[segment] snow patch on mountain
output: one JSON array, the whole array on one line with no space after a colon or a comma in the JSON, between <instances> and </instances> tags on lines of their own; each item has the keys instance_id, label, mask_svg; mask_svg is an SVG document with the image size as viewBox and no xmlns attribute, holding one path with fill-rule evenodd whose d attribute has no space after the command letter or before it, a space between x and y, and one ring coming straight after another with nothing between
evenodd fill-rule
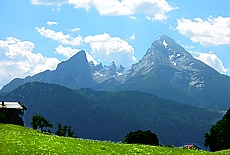
<instances>
[{"instance_id":1,"label":"snow patch on mountain","mask_svg":"<svg viewBox=\"0 0 230 155\"><path fill-rule=\"evenodd\" d=\"M172 60L173 60L174 56L174 54L170 55L169 54L169 59Z\"/></svg>"},{"instance_id":2,"label":"snow patch on mountain","mask_svg":"<svg viewBox=\"0 0 230 155\"><path fill-rule=\"evenodd\" d=\"M191 75L191 79L190 77L191 83L190 81L189 86L194 86L198 89L196 90L202 90L203 86L204 88L205 86L204 78L202 77L198 77L198 74L194 73L196 74Z\"/></svg>"},{"instance_id":3,"label":"snow patch on mountain","mask_svg":"<svg viewBox=\"0 0 230 155\"><path fill-rule=\"evenodd\" d=\"M166 49L168 45L164 39L163 44L165 47Z\"/></svg>"},{"instance_id":4,"label":"snow patch on mountain","mask_svg":"<svg viewBox=\"0 0 230 155\"><path fill-rule=\"evenodd\" d=\"M176 62L172 62L172 63L175 67L177 65Z\"/></svg>"}]
</instances>

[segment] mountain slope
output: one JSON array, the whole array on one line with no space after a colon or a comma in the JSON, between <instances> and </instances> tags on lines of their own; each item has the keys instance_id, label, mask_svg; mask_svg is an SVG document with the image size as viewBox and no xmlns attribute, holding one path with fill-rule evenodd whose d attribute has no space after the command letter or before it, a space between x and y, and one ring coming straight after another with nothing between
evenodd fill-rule
<instances>
[{"instance_id":1,"label":"mountain slope","mask_svg":"<svg viewBox=\"0 0 230 155\"><path fill-rule=\"evenodd\" d=\"M212 68L200 61L192 57L184 48L179 45L173 40L167 36L161 36L157 40L153 42L151 47L147 51L141 60L137 63L133 65L130 71L127 76L126 82L121 86L117 87L117 90L136 90L145 92L155 94L161 97L193 105L198 106L214 109L228 109L229 105L230 95L230 78L224 75L220 74Z\"/></svg>"}]
</instances>

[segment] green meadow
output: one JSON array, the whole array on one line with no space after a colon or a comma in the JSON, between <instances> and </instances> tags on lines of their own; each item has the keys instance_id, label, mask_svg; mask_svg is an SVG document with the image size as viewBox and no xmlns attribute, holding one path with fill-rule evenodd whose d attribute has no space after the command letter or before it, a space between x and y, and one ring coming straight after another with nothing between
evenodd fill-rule
<instances>
[{"instance_id":1,"label":"green meadow","mask_svg":"<svg viewBox=\"0 0 230 155\"><path fill-rule=\"evenodd\" d=\"M160 146L151 146L145 145L129 144L117 143L106 141L99 141L74 138L61 137L54 135L50 135L42 133L39 131L24 127L20 126L13 125L7 124L0 124L0 154L4 155L13 154L13 155L18 154L22 155L23 154L52 154L50 155L57 154L90 154L94 155L98 154L103 155L113 154L118 155L128 154L132 155L139 154L151 154L174 155L191 155L198 155L203 154L201 155L220 154L230 154L230 150L226 150L218 152L212 153L206 151L190 150L183 149L179 148L172 148Z\"/></svg>"}]
</instances>

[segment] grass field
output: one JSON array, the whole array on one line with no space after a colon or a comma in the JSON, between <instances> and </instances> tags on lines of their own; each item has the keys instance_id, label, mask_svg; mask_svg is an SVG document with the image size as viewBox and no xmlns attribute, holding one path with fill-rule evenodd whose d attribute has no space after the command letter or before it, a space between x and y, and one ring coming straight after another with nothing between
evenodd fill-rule
<instances>
[{"instance_id":1,"label":"grass field","mask_svg":"<svg viewBox=\"0 0 230 155\"><path fill-rule=\"evenodd\" d=\"M88 140L72 138L61 137L53 135L49 135L41 133L38 131L24 127L6 124L0 124L0 154L21 154L19 155L26 154L90 154L94 155L98 154L100 155L107 154L105 155L112 154L121 154L119 155L128 154L132 155L139 154L151 154L174 155L199 155L226 154L230 154L230 150L226 150L219 152L211 153L204 151L188 150L177 148L171 148L159 146L155 147L156 146L141 145L127 144L108 142L104 142L92 140Z\"/></svg>"}]
</instances>

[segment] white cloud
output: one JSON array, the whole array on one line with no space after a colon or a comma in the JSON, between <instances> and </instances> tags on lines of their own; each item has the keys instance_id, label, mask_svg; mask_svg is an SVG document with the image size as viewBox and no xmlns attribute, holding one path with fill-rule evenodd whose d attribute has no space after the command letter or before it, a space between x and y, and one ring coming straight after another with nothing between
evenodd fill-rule
<instances>
[{"instance_id":1,"label":"white cloud","mask_svg":"<svg viewBox=\"0 0 230 155\"><path fill-rule=\"evenodd\" d=\"M35 5L55 5L60 6L64 4L67 4L68 2L68 0L30 0L31 3Z\"/></svg>"},{"instance_id":2,"label":"white cloud","mask_svg":"<svg viewBox=\"0 0 230 155\"><path fill-rule=\"evenodd\" d=\"M80 31L80 28L74 28L70 29L71 32L75 32Z\"/></svg>"},{"instance_id":3,"label":"white cloud","mask_svg":"<svg viewBox=\"0 0 230 155\"><path fill-rule=\"evenodd\" d=\"M129 17L133 20L137 20L139 19L135 16L134 16Z\"/></svg>"},{"instance_id":4,"label":"white cloud","mask_svg":"<svg viewBox=\"0 0 230 155\"><path fill-rule=\"evenodd\" d=\"M127 40L125 41L131 42L131 41L136 39L136 38L135 34L133 34L130 36L127 35L126 37L128 38L124 40Z\"/></svg>"},{"instance_id":5,"label":"white cloud","mask_svg":"<svg viewBox=\"0 0 230 155\"><path fill-rule=\"evenodd\" d=\"M91 55L86 51L85 50L86 54L86 55L88 62L93 62L95 65L99 63L94 59L92 55Z\"/></svg>"},{"instance_id":6,"label":"white cloud","mask_svg":"<svg viewBox=\"0 0 230 155\"><path fill-rule=\"evenodd\" d=\"M58 23L59 22L51 21L47 21L47 25L57 25Z\"/></svg>"},{"instance_id":7,"label":"white cloud","mask_svg":"<svg viewBox=\"0 0 230 155\"><path fill-rule=\"evenodd\" d=\"M60 8L58 7L54 8L52 8L52 11L56 12L60 11Z\"/></svg>"},{"instance_id":8,"label":"white cloud","mask_svg":"<svg viewBox=\"0 0 230 155\"><path fill-rule=\"evenodd\" d=\"M191 50L195 49L195 46L194 45L180 45L188 51L191 51L191 53L193 52ZM178 42L180 42L179 40Z\"/></svg>"},{"instance_id":9,"label":"white cloud","mask_svg":"<svg viewBox=\"0 0 230 155\"><path fill-rule=\"evenodd\" d=\"M100 15L109 16L120 16L129 15L131 14L131 10L126 6L125 2L126 0L121 1L121 2L117 0L109 0L103 1L103 3L99 0L93 0L94 4L95 9L96 8Z\"/></svg>"},{"instance_id":10,"label":"white cloud","mask_svg":"<svg viewBox=\"0 0 230 155\"><path fill-rule=\"evenodd\" d=\"M59 45L59 46L55 48L55 52L64 56L68 59L80 51L79 49L75 49L70 47L64 47L61 45ZM92 61L94 64L98 64L96 60L86 51L85 51L88 62Z\"/></svg>"},{"instance_id":11,"label":"white cloud","mask_svg":"<svg viewBox=\"0 0 230 155\"><path fill-rule=\"evenodd\" d=\"M137 61L134 55L134 50L132 46L128 44L129 43L125 41L118 37L111 37L109 34L105 33L104 34L100 34L93 36L88 36L84 38L85 43L89 43L92 50L91 54L97 59L101 61L102 62L110 64L113 60L117 65L121 64L125 66L128 66Z\"/></svg>"},{"instance_id":12,"label":"white cloud","mask_svg":"<svg viewBox=\"0 0 230 155\"><path fill-rule=\"evenodd\" d=\"M81 36L73 37L71 37L68 33L67 35L63 34L63 32L61 31L57 32L53 31L55 30L47 29L44 27L38 28L40 27L35 27L35 29L38 33L44 37L54 40L55 40L61 43L66 45L79 46L82 44L83 40Z\"/></svg>"},{"instance_id":13,"label":"white cloud","mask_svg":"<svg viewBox=\"0 0 230 155\"><path fill-rule=\"evenodd\" d=\"M11 37L7 37L6 40L0 40L0 76L1 74L0 82L0 87L4 85L14 78L19 77L24 77L29 75L33 75L40 72L44 71L48 69L51 70L55 69L57 65L60 61L58 59L54 58L49 58L45 57L40 53L33 53L33 50L35 46L33 42L27 41L22 41L16 38Z\"/></svg>"},{"instance_id":14,"label":"white cloud","mask_svg":"<svg viewBox=\"0 0 230 155\"><path fill-rule=\"evenodd\" d=\"M90 11L89 10L93 5L93 0L69 0L69 4L73 4L74 6L74 8L79 9L80 8L84 8L86 11Z\"/></svg>"},{"instance_id":15,"label":"white cloud","mask_svg":"<svg viewBox=\"0 0 230 155\"><path fill-rule=\"evenodd\" d=\"M181 34L189 38L194 42L198 42L199 43L203 46L205 47L210 46L215 46L223 44L230 44L230 17L222 17L220 16L214 19L211 15L206 21L200 18L196 18L192 21L188 19L183 18L179 19L177 19L177 23L178 25L176 28Z\"/></svg>"},{"instance_id":16,"label":"white cloud","mask_svg":"<svg viewBox=\"0 0 230 155\"><path fill-rule=\"evenodd\" d=\"M207 53L198 52L190 51L190 52L194 57L195 58L201 61L210 66L219 72L223 74L227 74L230 75L230 69L224 67L223 63L222 62L217 56L217 55L211 52Z\"/></svg>"},{"instance_id":17,"label":"white cloud","mask_svg":"<svg viewBox=\"0 0 230 155\"><path fill-rule=\"evenodd\" d=\"M64 47L61 45L59 45L59 46L55 48L55 52L64 56L68 59L80 51L79 49L74 49L70 47Z\"/></svg>"},{"instance_id":18,"label":"white cloud","mask_svg":"<svg viewBox=\"0 0 230 155\"><path fill-rule=\"evenodd\" d=\"M134 34L130 37L130 41L133 40L137 39L136 38L135 34Z\"/></svg>"},{"instance_id":19,"label":"white cloud","mask_svg":"<svg viewBox=\"0 0 230 155\"><path fill-rule=\"evenodd\" d=\"M165 0L106 0L102 2L101 0L68 0L70 1L64 0L54 0L56 1L50 0L31 0L32 5L33 4L42 5L56 5L60 6L60 5L68 3L74 5L74 8L78 9L83 8L87 11L88 11L93 7L98 11L100 15L105 16L127 16L127 15L132 17L132 19L137 19L132 15L139 14L144 14L147 18L148 19L153 21L156 20L163 20L167 19L166 13L179 8L168 5L170 4Z\"/></svg>"}]
</instances>

